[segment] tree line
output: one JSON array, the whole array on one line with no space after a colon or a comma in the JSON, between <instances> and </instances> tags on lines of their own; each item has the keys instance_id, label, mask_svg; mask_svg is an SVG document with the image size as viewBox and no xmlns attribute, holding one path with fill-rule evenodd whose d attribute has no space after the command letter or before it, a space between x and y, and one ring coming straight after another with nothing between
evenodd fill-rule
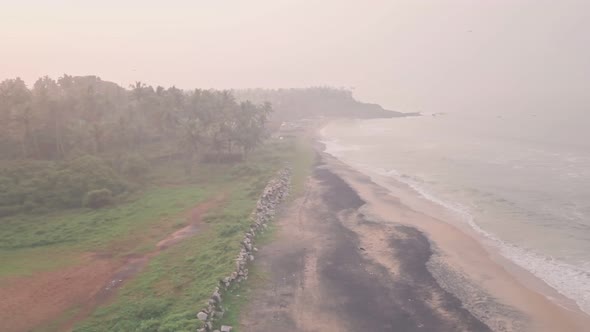
<instances>
[{"instance_id":1,"label":"tree line","mask_svg":"<svg viewBox=\"0 0 590 332\"><path fill-rule=\"evenodd\" d=\"M95 155L124 150L136 150L155 142L166 142L178 148L178 152L190 158L199 154L246 154L258 145L265 136L265 125L273 107L267 102L256 104L246 100L238 103L230 91L204 90L198 89L186 91L174 87L166 88L159 86L154 88L138 81L126 89L114 83L102 80L95 76L76 76L64 75L56 80L49 77L39 78L30 89L21 78L3 80L0 84L0 159L14 159L63 160L74 154L91 154Z\"/></svg>"},{"instance_id":2,"label":"tree line","mask_svg":"<svg viewBox=\"0 0 590 332\"><path fill-rule=\"evenodd\" d=\"M20 78L3 80L0 84L0 217L28 212L43 213L52 210L85 207L97 208L122 200L144 183L156 162L172 172L181 164L187 176L192 175L193 167L200 161L222 162L240 160L261 143L267 134L266 124L272 111L271 105L266 102L255 104L246 100L238 102L230 91L204 90L198 89L187 91L176 88L154 87L138 82L127 88L90 76L79 77L64 75L56 80L48 77L39 78L30 89Z\"/></svg>"}]
</instances>

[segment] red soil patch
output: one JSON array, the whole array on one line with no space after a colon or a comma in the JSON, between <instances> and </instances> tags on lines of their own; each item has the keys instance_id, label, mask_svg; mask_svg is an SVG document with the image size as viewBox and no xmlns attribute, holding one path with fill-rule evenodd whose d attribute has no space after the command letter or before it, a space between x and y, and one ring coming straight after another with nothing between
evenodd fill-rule
<instances>
[{"instance_id":1,"label":"red soil patch","mask_svg":"<svg viewBox=\"0 0 590 332\"><path fill-rule=\"evenodd\" d=\"M197 233L200 229L201 220L204 213L220 204L226 199L226 195L221 195L196 206L187 212L187 219L191 221L187 226L171 234L164 239L158 242L154 250L142 256L129 257L123 261L118 260L107 254L90 254L83 258L81 264L54 271L38 273L30 277L16 278L5 283L0 288L0 327L3 332L29 331L33 328L45 325L53 321L68 310L75 309L79 310L74 317L62 325L59 330L71 330L75 324L83 320L93 312L95 308L108 302L124 282L132 278L146 266L150 259L162 251Z\"/></svg>"},{"instance_id":2,"label":"red soil patch","mask_svg":"<svg viewBox=\"0 0 590 332\"><path fill-rule=\"evenodd\" d=\"M46 323L58 317L64 312L92 299L94 295L107 283L119 264L113 261L96 257L86 257L82 264L55 271L39 273L33 276L13 280L0 289L0 324L2 331L8 332L27 331L36 326Z\"/></svg>"}]
</instances>

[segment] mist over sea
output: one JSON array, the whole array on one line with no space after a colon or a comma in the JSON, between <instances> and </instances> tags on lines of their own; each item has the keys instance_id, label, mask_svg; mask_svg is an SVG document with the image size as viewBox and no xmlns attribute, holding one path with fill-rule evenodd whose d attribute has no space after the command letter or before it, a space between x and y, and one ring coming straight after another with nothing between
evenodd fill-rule
<instances>
[{"instance_id":1,"label":"mist over sea","mask_svg":"<svg viewBox=\"0 0 590 332\"><path fill-rule=\"evenodd\" d=\"M420 117L362 120L338 120L327 125L322 132L327 151L353 167L375 178L392 177L408 184L426 198L446 207L461 217L462 221L490 240L502 255L528 270L564 295L574 300L585 312L590 313L590 129L590 115L584 112L538 113L530 112L508 113L475 113L426 114Z\"/></svg>"}]
</instances>

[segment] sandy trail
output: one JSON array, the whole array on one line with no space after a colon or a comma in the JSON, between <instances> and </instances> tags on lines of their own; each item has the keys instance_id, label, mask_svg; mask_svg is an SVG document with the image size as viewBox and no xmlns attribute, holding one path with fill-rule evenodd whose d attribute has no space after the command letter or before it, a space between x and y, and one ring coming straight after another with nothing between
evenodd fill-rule
<instances>
[{"instance_id":1,"label":"sandy trail","mask_svg":"<svg viewBox=\"0 0 590 332\"><path fill-rule=\"evenodd\" d=\"M147 265L150 260L164 250L197 233L203 226L201 222L203 214L222 203L227 198L224 194L215 197L197 205L185 214L189 224L158 242L153 251L145 254L126 257L122 259L115 258L111 255L99 254L85 254L80 264L60 270L38 273L29 277L15 278L4 284L0 289L0 325L2 332L13 332L28 331L36 327L43 326L53 321L68 311L72 312L72 317L61 324L58 330L63 331L71 330L76 323L86 318L99 306L111 300L119 287L139 273Z\"/></svg>"}]
</instances>

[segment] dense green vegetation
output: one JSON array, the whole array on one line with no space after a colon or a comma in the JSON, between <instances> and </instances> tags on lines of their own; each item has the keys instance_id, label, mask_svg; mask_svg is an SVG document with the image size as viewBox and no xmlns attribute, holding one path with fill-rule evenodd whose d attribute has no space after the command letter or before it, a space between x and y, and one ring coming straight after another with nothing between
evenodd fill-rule
<instances>
[{"instance_id":1,"label":"dense green vegetation","mask_svg":"<svg viewBox=\"0 0 590 332\"><path fill-rule=\"evenodd\" d=\"M110 196L119 195L130 189L131 185L106 162L99 157L87 155L62 162L38 161L31 161L5 162L4 166L0 168L0 217L14 214L18 212L33 212L40 213L47 212L49 208L75 208L80 207L87 203L92 203L87 196L94 190L107 190Z\"/></svg>"},{"instance_id":2,"label":"dense green vegetation","mask_svg":"<svg viewBox=\"0 0 590 332\"><path fill-rule=\"evenodd\" d=\"M119 200L144 181L151 165L182 159L185 172L189 175L198 161L216 161L239 160L255 148L267 134L266 123L272 109L269 103L254 104L248 101L237 102L229 91L201 90L184 91L176 88L151 87L137 81L129 90L94 76L76 77L65 75L56 80L46 77L40 78L30 90L21 79L9 79L0 83L0 217L25 212L42 213L52 209L75 208L85 206L97 208Z\"/></svg>"},{"instance_id":3,"label":"dense green vegetation","mask_svg":"<svg viewBox=\"0 0 590 332\"><path fill-rule=\"evenodd\" d=\"M209 197L214 191L206 186L188 182L185 186L163 187L154 187L139 193L128 202L97 210L81 209L62 210L44 214L21 214L3 218L0 223L0 259L3 263L0 267L0 277L26 275L36 271L45 270L76 263L77 254L87 252L99 252L120 257L153 249L155 243L165 235L186 224L187 220L179 213Z\"/></svg>"},{"instance_id":4,"label":"dense green vegetation","mask_svg":"<svg viewBox=\"0 0 590 332\"><path fill-rule=\"evenodd\" d=\"M183 91L174 87L168 88L147 86L139 81L128 90L94 76L76 77L65 75L56 80L46 77L38 79L30 90L21 79L10 79L0 82L0 155L5 159L43 159L62 160L74 154L87 153L97 154L107 152L115 153L140 147L158 141L170 141L183 148L180 152L190 154L200 151L232 152L234 148L244 151L251 150L264 136L263 128L268 115L272 110L269 103L262 102L259 106L246 101L238 103L229 91L202 90Z\"/></svg>"}]
</instances>

